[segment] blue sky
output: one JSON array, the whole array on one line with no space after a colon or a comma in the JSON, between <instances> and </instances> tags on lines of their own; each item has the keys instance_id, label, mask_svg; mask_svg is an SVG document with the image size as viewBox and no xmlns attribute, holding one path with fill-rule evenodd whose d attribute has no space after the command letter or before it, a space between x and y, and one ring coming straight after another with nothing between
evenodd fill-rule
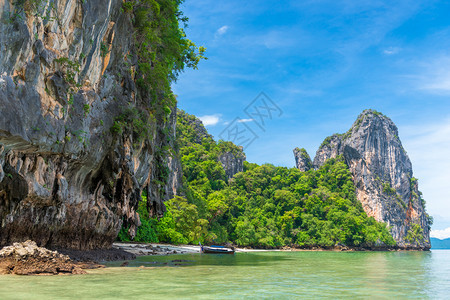
<instances>
[{"instance_id":1,"label":"blue sky","mask_svg":"<svg viewBox=\"0 0 450 300\"><path fill-rule=\"evenodd\" d=\"M262 164L267 162L283 166L294 166L293 147L305 147L312 157L324 138L334 133L347 131L360 112L367 108L373 108L389 116L399 126L399 135L412 161L415 174L426 199L428 211L435 217L435 234L450 226L450 110L450 1L306 1L251 0L247 1L187 0L182 9L189 18L188 36L199 45L207 47L208 60L201 63L198 70L190 70L181 75L174 87L181 109L202 118L211 134L218 137L237 116L259 137L245 149L248 161ZM263 91L284 112L280 117L278 113L261 128L252 122L245 122L248 117L243 110Z\"/></svg>"}]
</instances>

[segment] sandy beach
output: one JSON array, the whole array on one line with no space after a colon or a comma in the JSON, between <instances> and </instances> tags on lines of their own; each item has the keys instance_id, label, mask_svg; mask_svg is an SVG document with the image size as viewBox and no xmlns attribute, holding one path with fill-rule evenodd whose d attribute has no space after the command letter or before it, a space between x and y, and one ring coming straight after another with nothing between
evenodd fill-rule
<instances>
[{"instance_id":1,"label":"sandy beach","mask_svg":"<svg viewBox=\"0 0 450 300\"><path fill-rule=\"evenodd\" d=\"M137 256L152 255L161 255L178 254L197 253L201 253L200 246L194 245L179 245L148 243L127 243L117 242L113 244L113 248L123 250L127 252L131 253ZM235 248L236 252L256 252L279 251L283 251L278 249L269 249L271 250L259 249Z\"/></svg>"}]
</instances>

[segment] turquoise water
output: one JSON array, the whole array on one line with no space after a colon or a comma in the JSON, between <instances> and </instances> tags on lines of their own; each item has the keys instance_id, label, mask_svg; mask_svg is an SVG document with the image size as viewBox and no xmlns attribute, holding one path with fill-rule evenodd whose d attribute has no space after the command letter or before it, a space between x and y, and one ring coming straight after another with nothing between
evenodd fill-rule
<instances>
[{"instance_id":1,"label":"turquoise water","mask_svg":"<svg viewBox=\"0 0 450 300\"><path fill-rule=\"evenodd\" d=\"M219 299L232 298L333 298L413 298L448 299L450 295L450 250L435 250L430 252L278 252L240 253L233 255L212 255L198 254L142 257L130 263L128 267L118 267L120 263L110 264L108 268L90 271L88 275L74 276L0 276L0 299L114 299L215 298Z\"/></svg>"}]
</instances>

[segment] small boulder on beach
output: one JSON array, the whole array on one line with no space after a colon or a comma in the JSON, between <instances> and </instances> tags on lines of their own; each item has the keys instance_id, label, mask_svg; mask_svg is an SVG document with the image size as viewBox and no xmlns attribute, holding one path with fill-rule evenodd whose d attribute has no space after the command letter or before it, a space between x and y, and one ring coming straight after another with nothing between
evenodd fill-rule
<instances>
[{"instance_id":1,"label":"small boulder on beach","mask_svg":"<svg viewBox=\"0 0 450 300\"><path fill-rule=\"evenodd\" d=\"M38 247L34 241L28 241L20 243L15 243L11 246L7 246L0 250L0 274L31 275L47 275L70 274L86 274L83 270L66 255L61 254L56 251L52 251L42 247Z\"/></svg>"}]
</instances>

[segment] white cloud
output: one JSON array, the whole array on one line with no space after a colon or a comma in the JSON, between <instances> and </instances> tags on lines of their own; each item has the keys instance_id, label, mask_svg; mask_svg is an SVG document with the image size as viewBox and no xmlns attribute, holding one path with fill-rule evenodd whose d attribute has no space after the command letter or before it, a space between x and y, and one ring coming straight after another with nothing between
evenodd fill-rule
<instances>
[{"instance_id":1,"label":"white cloud","mask_svg":"<svg viewBox=\"0 0 450 300\"><path fill-rule=\"evenodd\" d=\"M446 71L446 72L442 74L438 74L427 83L425 83L422 87L423 90L426 90L438 92L450 92L450 71Z\"/></svg>"},{"instance_id":2,"label":"white cloud","mask_svg":"<svg viewBox=\"0 0 450 300\"><path fill-rule=\"evenodd\" d=\"M220 115L218 114L213 114L215 115L210 115L200 116L199 118L203 123L206 126L213 126L217 124L220 120Z\"/></svg>"},{"instance_id":3,"label":"white cloud","mask_svg":"<svg viewBox=\"0 0 450 300\"><path fill-rule=\"evenodd\" d=\"M229 26L226 25L221 27L217 30L216 34L219 35L223 35L228 31L229 27Z\"/></svg>"},{"instance_id":4,"label":"white cloud","mask_svg":"<svg viewBox=\"0 0 450 300\"><path fill-rule=\"evenodd\" d=\"M295 53L298 55L307 53L311 53L311 45L315 42L315 46L319 46L322 36L312 36L311 33L298 26L293 26L289 27L279 27L266 31L246 32L240 36L239 43L240 47L248 48L248 51L265 51L268 49L272 50L277 49L281 50L284 49L295 49Z\"/></svg>"},{"instance_id":5,"label":"white cloud","mask_svg":"<svg viewBox=\"0 0 450 300\"><path fill-rule=\"evenodd\" d=\"M400 52L400 48L396 47L390 47L388 48L383 50L383 53L386 55L394 55L399 53Z\"/></svg>"},{"instance_id":6,"label":"white cloud","mask_svg":"<svg viewBox=\"0 0 450 300\"><path fill-rule=\"evenodd\" d=\"M309 46L314 38L309 35L311 34L302 29L297 27L291 28L281 28L272 30L263 34L257 41L261 43L268 49L283 49L296 48L297 50L304 49Z\"/></svg>"},{"instance_id":7,"label":"white cloud","mask_svg":"<svg viewBox=\"0 0 450 300\"><path fill-rule=\"evenodd\" d=\"M423 193L424 198L427 202L427 210L432 215L439 215L450 220L450 190L448 187L450 180L450 161L449 157L450 141L450 116L448 118L436 123L413 126L400 128L400 134L405 148L413 164L414 176L419 179L419 188Z\"/></svg>"},{"instance_id":8,"label":"white cloud","mask_svg":"<svg viewBox=\"0 0 450 300\"><path fill-rule=\"evenodd\" d=\"M254 119L239 119L238 122L241 123L245 123L254 121Z\"/></svg>"},{"instance_id":9,"label":"white cloud","mask_svg":"<svg viewBox=\"0 0 450 300\"><path fill-rule=\"evenodd\" d=\"M310 97L318 96L322 96L324 93L323 91L316 89L307 89L299 88L298 85L300 84L296 79L293 83L287 86L279 87L281 91L282 90L287 94L294 95L298 95Z\"/></svg>"},{"instance_id":10,"label":"white cloud","mask_svg":"<svg viewBox=\"0 0 450 300\"><path fill-rule=\"evenodd\" d=\"M417 72L419 75L408 76L414 80L414 85L420 90L432 93L441 94L446 94L450 93L450 56L440 56L424 63L418 63L417 65L418 69Z\"/></svg>"},{"instance_id":11,"label":"white cloud","mask_svg":"<svg viewBox=\"0 0 450 300\"><path fill-rule=\"evenodd\" d=\"M450 227L442 230L431 230L430 235L432 237L440 239L445 239L450 238Z\"/></svg>"}]
</instances>

